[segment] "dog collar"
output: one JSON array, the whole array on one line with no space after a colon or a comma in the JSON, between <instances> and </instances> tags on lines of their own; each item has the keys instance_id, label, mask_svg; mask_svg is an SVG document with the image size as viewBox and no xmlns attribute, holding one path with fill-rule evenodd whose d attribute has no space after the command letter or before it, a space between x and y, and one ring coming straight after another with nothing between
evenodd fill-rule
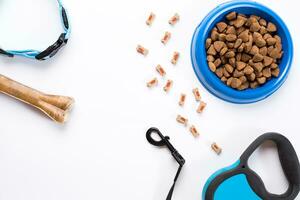
<instances>
[{"instance_id":1,"label":"dog collar","mask_svg":"<svg viewBox=\"0 0 300 200\"><path fill-rule=\"evenodd\" d=\"M20 56L32 59L40 60L44 60L48 59L52 57L66 44L67 44L70 34L70 26L67 15L67 12L63 6L61 0L57 0L58 3L61 16L61 19L64 31L61 34L56 42L43 51L29 49L27 50L5 50L1 48L0 49L0 54L4 55L9 57Z\"/></svg>"}]
</instances>

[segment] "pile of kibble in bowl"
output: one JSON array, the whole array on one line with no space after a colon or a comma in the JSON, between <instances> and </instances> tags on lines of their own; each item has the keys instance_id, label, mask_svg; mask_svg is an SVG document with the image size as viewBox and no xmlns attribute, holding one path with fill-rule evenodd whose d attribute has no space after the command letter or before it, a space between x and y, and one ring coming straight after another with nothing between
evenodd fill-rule
<instances>
[{"instance_id":1,"label":"pile of kibble in bowl","mask_svg":"<svg viewBox=\"0 0 300 200\"><path fill-rule=\"evenodd\" d=\"M277 34L277 29L276 25L258 16L252 15L249 17L245 15L232 12L226 16L226 21L217 23L216 27L214 27L209 38L206 39L207 60L210 70L226 84L230 87L239 90L244 90L250 88L254 89L264 84L274 77L278 77L280 72L279 64L283 54L281 39Z\"/></svg>"}]
</instances>

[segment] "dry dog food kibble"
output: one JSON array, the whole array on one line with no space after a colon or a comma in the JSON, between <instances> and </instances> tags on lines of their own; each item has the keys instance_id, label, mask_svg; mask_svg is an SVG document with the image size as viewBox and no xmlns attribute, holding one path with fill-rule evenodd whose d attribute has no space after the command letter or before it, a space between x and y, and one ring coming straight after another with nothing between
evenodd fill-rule
<instances>
[{"instance_id":1,"label":"dry dog food kibble","mask_svg":"<svg viewBox=\"0 0 300 200\"><path fill-rule=\"evenodd\" d=\"M250 88L255 88L266 83L268 81L273 77L278 77L280 73L279 63L283 55L283 51L282 47L281 38L276 34L277 28L275 24L268 22L260 17L253 15L249 17L235 12L231 12L226 17L226 21L217 23L211 32L210 37L206 40L205 45L207 53L207 60L209 69L227 85L232 88L239 90L244 90Z\"/></svg>"},{"instance_id":2,"label":"dry dog food kibble","mask_svg":"<svg viewBox=\"0 0 300 200\"><path fill-rule=\"evenodd\" d=\"M222 152L222 148L221 148L215 143L214 142L211 146L211 147L219 156Z\"/></svg>"},{"instance_id":3,"label":"dry dog food kibble","mask_svg":"<svg viewBox=\"0 0 300 200\"><path fill-rule=\"evenodd\" d=\"M146 21L146 24L149 26L151 26L155 18L156 17L154 13L151 12L149 16Z\"/></svg>"},{"instance_id":4,"label":"dry dog food kibble","mask_svg":"<svg viewBox=\"0 0 300 200\"><path fill-rule=\"evenodd\" d=\"M186 99L186 95L185 94L181 94L180 96L179 103L180 106L184 106Z\"/></svg>"},{"instance_id":5,"label":"dry dog food kibble","mask_svg":"<svg viewBox=\"0 0 300 200\"><path fill-rule=\"evenodd\" d=\"M180 55L179 52L174 52L173 55L171 62L173 65L176 65L178 61Z\"/></svg>"},{"instance_id":6,"label":"dry dog food kibble","mask_svg":"<svg viewBox=\"0 0 300 200\"><path fill-rule=\"evenodd\" d=\"M165 44L168 42L171 37L171 33L169 32L165 32L165 33L162 39L161 40L162 43Z\"/></svg>"},{"instance_id":7,"label":"dry dog food kibble","mask_svg":"<svg viewBox=\"0 0 300 200\"><path fill-rule=\"evenodd\" d=\"M196 100L196 101L200 101L201 100L201 96L198 88L194 88L196 89L193 89L193 93Z\"/></svg>"},{"instance_id":8,"label":"dry dog food kibble","mask_svg":"<svg viewBox=\"0 0 300 200\"><path fill-rule=\"evenodd\" d=\"M163 69L161 65L157 65L156 70L160 75L164 77L166 75L166 71Z\"/></svg>"},{"instance_id":9,"label":"dry dog food kibble","mask_svg":"<svg viewBox=\"0 0 300 200\"><path fill-rule=\"evenodd\" d=\"M148 82L147 83L147 87L151 88L158 85L158 81L157 78L154 78Z\"/></svg>"},{"instance_id":10,"label":"dry dog food kibble","mask_svg":"<svg viewBox=\"0 0 300 200\"><path fill-rule=\"evenodd\" d=\"M167 80L167 82L163 89L164 89L165 92L169 92L173 84L173 81L171 80Z\"/></svg>"},{"instance_id":11,"label":"dry dog food kibble","mask_svg":"<svg viewBox=\"0 0 300 200\"><path fill-rule=\"evenodd\" d=\"M147 51L149 50L140 45L138 45L136 49L138 53L139 53L145 56L147 55L149 51Z\"/></svg>"},{"instance_id":12,"label":"dry dog food kibble","mask_svg":"<svg viewBox=\"0 0 300 200\"><path fill-rule=\"evenodd\" d=\"M190 131L194 137L198 137L200 135L198 131L194 125L193 125L190 127Z\"/></svg>"},{"instance_id":13,"label":"dry dog food kibble","mask_svg":"<svg viewBox=\"0 0 300 200\"><path fill-rule=\"evenodd\" d=\"M178 123L184 124L186 127L188 123L188 119L180 115L178 115L176 119Z\"/></svg>"},{"instance_id":14,"label":"dry dog food kibble","mask_svg":"<svg viewBox=\"0 0 300 200\"><path fill-rule=\"evenodd\" d=\"M173 15L172 17L169 21L170 26L171 25L175 25L180 19L180 18L179 14L175 13L174 17Z\"/></svg>"}]
</instances>

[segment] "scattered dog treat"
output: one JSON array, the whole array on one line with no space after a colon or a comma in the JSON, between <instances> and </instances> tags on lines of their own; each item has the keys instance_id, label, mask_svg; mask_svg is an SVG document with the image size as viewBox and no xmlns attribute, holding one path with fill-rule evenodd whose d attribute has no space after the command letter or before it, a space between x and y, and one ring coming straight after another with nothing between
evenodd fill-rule
<instances>
[{"instance_id":1,"label":"scattered dog treat","mask_svg":"<svg viewBox=\"0 0 300 200\"><path fill-rule=\"evenodd\" d=\"M214 150L216 154L220 155L222 152L222 148L221 148L215 143L214 142L211 146L212 150Z\"/></svg>"},{"instance_id":2,"label":"scattered dog treat","mask_svg":"<svg viewBox=\"0 0 300 200\"><path fill-rule=\"evenodd\" d=\"M178 115L176 119L178 123L180 123L186 126L188 125L188 119L180 115Z\"/></svg>"},{"instance_id":3,"label":"scattered dog treat","mask_svg":"<svg viewBox=\"0 0 300 200\"><path fill-rule=\"evenodd\" d=\"M179 52L174 52L173 55L171 62L173 65L176 65L178 61L180 54Z\"/></svg>"},{"instance_id":4,"label":"scattered dog treat","mask_svg":"<svg viewBox=\"0 0 300 200\"><path fill-rule=\"evenodd\" d=\"M200 135L198 131L194 125L193 125L190 127L190 131L194 137L198 137Z\"/></svg>"},{"instance_id":5,"label":"scattered dog treat","mask_svg":"<svg viewBox=\"0 0 300 200\"><path fill-rule=\"evenodd\" d=\"M180 106L184 106L186 99L186 94L181 94L180 97L179 104Z\"/></svg>"},{"instance_id":6,"label":"scattered dog treat","mask_svg":"<svg viewBox=\"0 0 300 200\"><path fill-rule=\"evenodd\" d=\"M152 11L146 21L146 24L149 26L151 26L153 22L155 19L156 16Z\"/></svg>"},{"instance_id":7,"label":"scattered dog treat","mask_svg":"<svg viewBox=\"0 0 300 200\"><path fill-rule=\"evenodd\" d=\"M175 13L175 15L171 17L170 21L169 19L169 24L171 25L175 25L180 19L180 18L179 14Z\"/></svg>"},{"instance_id":8,"label":"scattered dog treat","mask_svg":"<svg viewBox=\"0 0 300 200\"><path fill-rule=\"evenodd\" d=\"M171 80L167 80L167 82L163 89L164 89L165 92L169 92L173 84L173 81Z\"/></svg>"},{"instance_id":9,"label":"scattered dog treat","mask_svg":"<svg viewBox=\"0 0 300 200\"><path fill-rule=\"evenodd\" d=\"M250 88L255 88L266 83L268 81L273 77L278 77L280 73L279 64L283 54L281 39L276 33L278 28L274 24L254 15L248 17L244 15L232 12L226 16L227 21L217 23L216 27L211 32L210 37L206 39L207 60L209 68L213 72L228 86L237 90L244 90Z\"/></svg>"},{"instance_id":10,"label":"scattered dog treat","mask_svg":"<svg viewBox=\"0 0 300 200\"><path fill-rule=\"evenodd\" d=\"M158 85L158 81L157 78L154 78L148 82L147 83L147 87L151 88Z\"/></svg>"},{"instance_id":11,"label":"scattered dog treat","mask_svg":"<svg viewBox=\"0 0 300 200\"><path fill-rule=\"evenodd\" d=\"M148 51L149 53L148 49L147 49L140 45L138 45L136 49L138 53L139 53L145 56L148 55Z\"/></svg>"},{"instance_id":12,"label":"scattered dog treat","mask_svg":"<svg viewBox=\"0 0 300 200\"><path fill-rule=\"evenodd\" d=\"M166 72L161 65L157 65L156 70L163 78L166 74Z\"/></svg>"},{"instance_id":13,"label":"scattered dog treat","mask_svg":"<svg viewBox=\"0 0 300 200\"><path fill-rule=\"evenodd\" d=\"M243 27L242 22L238 21L233 25L229 25L225 23L218 23L217 27L212 31L211 38L208 38L206 42L207 56L207 61L211 70L217 74L224 83L230 82L234 86L249 80L247 75L253 79L252 86L255 82L258 85L266 80L261 79L257 80L257 74L251 65L251 69L246 62L247 66L244 66L242 63L236 64L237 61L242 61L248 59L247 55L251 56L248 61L252 59L252 62L260 61L261 63L269 66L270 70L261 69L261 77L266 76L270 77L279 75L279 68L275 58L274 61L264 57L262 59L259 55L247 53L243 54L244 48L250 48L246 44L250 43L250 40L254 43L254 36L252 33L252 39L250 39L250 33L248 41L244 41L239 35L244 35L242 28L237 28L238 26ZM261 48L250 47L251 52L257 52L264 56L272 57L267 53L274 54L277 52L273 52L275 47L279 48L280 37L272 34L276 32L276 27L274 24L265 24L267 32L271 35L263 34L262 36L266 41L266 45ZM196 139L200 134L195 125L188 125L189 120L181 115L177 115L176 121L188 128L190 132ZM194 88L192 91L196 101L200 103L197 109L197 113L202 113L207 105L205 102L201 101L201 95L198 88ZM172 65L177 65L180 56L180 52L174 51L171 60ZM139 53L145 56L150 52L146 48L139 44L136 49L138 53ZM169 92L173 86L173 80L167 80L163 88L164 92ZM147 26L151 26L155 20L156 16L152 11L146 21ZM166 77L166 71L162 66L158 64L155 69L162 77ZM149 89L158 85L158 79L156 77L146 83ZM165 32L161 42L166 45L169 41L171 37L171 32ZM180 20L180 16L176 13L169 21L169 24L173 26ZM178 105L183 107L185 104L187 96L183 93L180 94ZM222 150L215 142L210 146L218 155L221 154ZM236 13L232 13L226 17L229 20L234 21L240 18ZM243 75L238 74L239 71L246 71ZM273 45L273 49L271 49L270 45ZM264 23L260 19L260 23ZM253 31L256 27L252 27ZM233 76L234 73L238 76ZM237 53L238 49L240 54ZM232 78L237 78L237 80Z\"/></svg>"},{"instance_id":14,"label":"scattered dog treat","mask_svg":"<svg viewBox=\"0 0 300 200\"><path fill-rule=\"evenodd\" d=\"M165 32L165 33L162 39L161 40L162 43L165 44L169 41L171 37L171 33L169 32Z\"/></svg>"},{"instance_id":15,"label":"scattered dog treat","mask_svg":"<svg viewBox=\"0 0 300 200\"><path fill-rule=\"evenodd\" d=\"M193 93L196 100L196 101L200 101L201 99L201 95L198 88L194 88L196 89L193 89Z\"/></svg>"},{"instance_id":16,"label":"scattered dog treat","mask_svg":"<svg viewBox=\"0 0 300 200\"><path fill-rule=\"evenodd\" d=\"M202 101L201 101L197 109L198 114L199 113L202 113L206 107L207 105L207 103L206 103Z\"/></svg>"}]
</instances>

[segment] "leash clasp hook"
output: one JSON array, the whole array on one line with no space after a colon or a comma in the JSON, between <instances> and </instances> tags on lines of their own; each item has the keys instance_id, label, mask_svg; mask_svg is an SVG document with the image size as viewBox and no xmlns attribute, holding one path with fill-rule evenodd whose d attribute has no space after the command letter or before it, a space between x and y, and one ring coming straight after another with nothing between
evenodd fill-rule
<instances>
[{"instance_id":1,"label":"leash clasp hook","mask_svg":"<svg viewBox=\"0 0 300 200\"><path fill-rule=\"evenodd\" d=\"M146 137L149 143L155 146L160 146L158 147L166 146L170 151L172 155L178 163L181 167L182 166L185 164L185 160L181 155L174 147L170 142L170 137L168 136L163 136L159 129L153 127L147 130ZM153 139L152 134L155 133L162 139L158 141L157 140Z\"/></svg>"}]
</instances>

